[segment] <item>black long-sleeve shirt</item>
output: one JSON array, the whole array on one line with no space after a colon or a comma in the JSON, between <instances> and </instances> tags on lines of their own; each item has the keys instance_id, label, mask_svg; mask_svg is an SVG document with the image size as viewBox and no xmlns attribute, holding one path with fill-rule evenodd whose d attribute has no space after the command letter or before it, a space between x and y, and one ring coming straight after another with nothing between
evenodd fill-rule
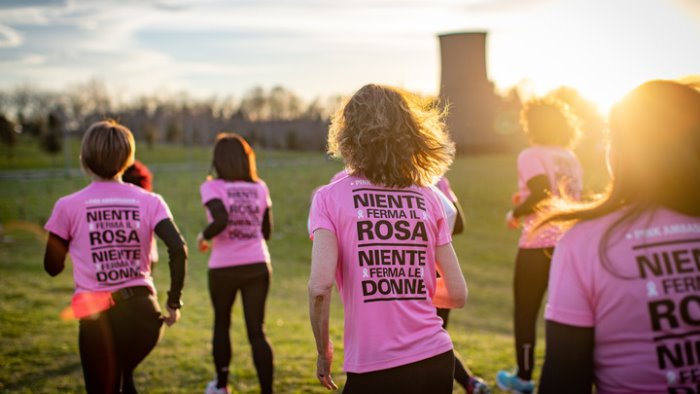
<instances>
[{"instance_id":1,"label":"black long-sleeve shirt","mask_svg":"<svg viewBox=\"0 0 700 394\"><path fill-rule=\"evenodd\" d=\"M166 244L168 252L171 283L168 293L168 305L176 306L180 304L182 291L186 272L187 260L187 250L186 243L174 222L170 219L164 219L157 224L154 230L155 234ZM56 276L64 270L65 266L65 260L68 250L70 242L53 233L49 233L44 258L44 268L47 273L52 276Z\"/></svg>"},{"instance_id":2,"label":"black long-sleeve shirt","mask_svg":"<svg viewBox=\"0 0 700 394\"><path fill-rule=\"evenodd\" d=\"M593 328L570 326L547 320L546 325L546 353L540 381L539 393L546 394L570 393L575 394L590 394L592 390L594 367L593 369L594 332Z\"/></svg>"},{"instance_id":3,"label":"black long-sleeve shirt","mask_svg":"<svg viewBox=\"0 0 700 394\"><path fill-rule=\"evenodd\" d=\"M518 218L534 213L536 206L543 200L549 197L551 189L550 186L549 181L546 175L538 175L528 180L527 185L530 192L527 198L516 207L513 210L513 217Z\"/></svg>"}]
</instances>

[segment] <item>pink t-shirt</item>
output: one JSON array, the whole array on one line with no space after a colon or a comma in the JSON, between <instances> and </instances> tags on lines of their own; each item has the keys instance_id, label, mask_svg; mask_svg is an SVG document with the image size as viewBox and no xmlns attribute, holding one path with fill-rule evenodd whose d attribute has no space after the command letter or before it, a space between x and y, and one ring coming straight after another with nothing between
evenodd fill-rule
<instances>
[{"instance_id":1,"label":"pink t-shirt","mask_svg":"<svg viewBox=\"0 0 700 394\"><path fill-rule=\"evenodd\" d=\"M208 267L213 268L220 268L265 262L270 263L270 258L266 242L262 233L262 226L265 210L270 208L272 204L267 186L261 179L256 182L235 181L231 182L218 179L204 181L200 188L202 205L214 199L220 199L226 208L229 216L227 228L212 239L212 247ZM207 209L208 221L212 219Z\"/></svg>"},{"instance_id":2,"label":"pink t-shirt","mask_svg":"<svg viewBox=\"0 0 700 394\"><path fill-rule=\"evenodd\" d=\"M320 189L315 195L310 212L310 232L323 228L333 232L338 239L339 259L336 274L336 281L345 309L344 333L345 353L345 371L361 373L392 368L429 358L452 349L451 339L444 329L432 301L436 283L435 251L437 246L451 243L451 238L442 207L434 189L418 187L391 189L375 185L363 178L348 176Z\"/></svg>"},{"instance_id":3,"label":"pink t-shirt","mask_svg":"<svg viewBox=\"0 0 700 394\"><path fill-rule=\"evenodd\" d=\"M549 185L553 196L561 196L561 189L565 191L568 197L579 200L582 190L582 169L578 160L571 150L559 147L535 146L524 150L519 154L517 162L518 176L518 196L520 201L524 201L529 195L529 190L527 186L528 181L539 175L546 175L549 181ZM553 247L563 233L555 226L547 226L533 233L531 229L536 220L535 214L522 218L523 230L519 242L519 247L526 249Z\"/></svg>"},{"instance_id":4,"label":"pink t-shirt","mask_svg":"<svg viewBox=\"0 0 700 394\"><path fill-rule=\"evenodd\" d=\"M443 175L435 184L435 185L444 195L449 201L453 203L459 200L456 195L452 189L449 180ZM344 169L334 175L331 179L329 183L333 183L347 176L347 171Z\"/></svg>"},{"instance_id":5,"label":"pink t-shirt","mask_svg":"<svg viewBox=\"0 0 700 394\"><path fill-rule=\"evenodd\" d=\"M155 293L151 272L150 255L154 228L162 220L172 218L169 208L159 195L149 192L131 184L115 182L94 182L79 191L59 199L56 203L52 213L45 226L46 230L70 242L69 253L73 262L73 271L76 293L103 291L114 291L125 287L138 286L147 286Z\"/></svg>"},{"instance_id":6,"label":"pink t-shirt","mask_svg":"<svg viewBox=\"0 0 700 394\"><path fill-rule=\"evenodd\" d=\"M696 393L700 380L700 218L687 216L664 209L647 212L630 224L613 233L607 244L607 258L611 269L618 277L605 268L599 252L599 244L607 229L621 216L622 212L617 212L598 219L582 222L567 232L557 245L551 266L548 303L545 314L546 319L568 325L595 328L594 370L597 393Z\"/></svg>"},{"instance_id":7,"label":"pink t-shirt","mask_svg":"<svg viewBox=\"0 0 700 394\"><path fill-rule=\"evenodd\" d=\"M438 182L434 185L453 203L459 200L456 195L452 189L449 180L444 176L438 180Z\"/></svg>"}]
</instances>

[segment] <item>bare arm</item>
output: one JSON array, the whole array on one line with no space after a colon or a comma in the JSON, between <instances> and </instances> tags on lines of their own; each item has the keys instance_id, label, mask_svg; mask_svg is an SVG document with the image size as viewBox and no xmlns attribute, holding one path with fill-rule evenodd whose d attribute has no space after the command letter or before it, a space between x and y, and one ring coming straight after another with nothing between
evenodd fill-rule
<instances>
[{"instance_id":1,"label":"bare arm","mask_svg":"<svg viewBox=\"0 0 700 394\"><path fill-rule=\"evenodd\" d=\"M338 256L338 247L336 237L331 231L324 229L319 229L314 232L311 273L308 285L309 295L309 311L311 324L316 343L317 353L317 377L323 386L330 390L338 388L331 378L331 369L333 354L333 348L329 332L329 323L331 292L336 271Z\"/></svg>"},{"instance_id":2,"label":"bare arm","mask_svg":"<svg viewBox=\"0 0 700 394\"><path fill-rule=\"evenodd\" d=\"M436 264L438 272L441 276L437 280L437 284L435 293L433 297L433 302L436 307L449 309L462 308L466 301L468 293L466 282L463 275L455 252L451 243L439 246L436 248Z\"/></svg>"},{"instance_id":3,"label":"bare arm","mask_svg":"<svg viewBox=\"0 0 700 394\"><path fill-rule=\"evenodd\" d=\"M51 277L56 276L64 270L65 264L65 260L69 247L69 241L65 240L54 233L49 233L46 246L44 260L44 269Z\"/></svg>"}]
</instances>

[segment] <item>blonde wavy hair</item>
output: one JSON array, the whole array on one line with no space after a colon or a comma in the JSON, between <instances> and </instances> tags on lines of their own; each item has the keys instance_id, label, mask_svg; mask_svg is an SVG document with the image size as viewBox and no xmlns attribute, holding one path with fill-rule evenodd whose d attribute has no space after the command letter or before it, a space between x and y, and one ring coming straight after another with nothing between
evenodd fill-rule
<instances>
[{"instance_id":1,"label":"blonde wavy hair","mask_svg":"<svg viewBox=\"0 0 700 394\"><path fill-rule=\"evenodd\" d=\"M364 176L372 183L392 187L401 188L413 185L426 186L434 184L447 170L453 161L455 148L445 129L444 118L446 110L440 108L436 102L393 87L371 84L367 84L360 89L333 115L328 138L328 153L343 159L349 174Z\"/></svg>"}]
</instances>

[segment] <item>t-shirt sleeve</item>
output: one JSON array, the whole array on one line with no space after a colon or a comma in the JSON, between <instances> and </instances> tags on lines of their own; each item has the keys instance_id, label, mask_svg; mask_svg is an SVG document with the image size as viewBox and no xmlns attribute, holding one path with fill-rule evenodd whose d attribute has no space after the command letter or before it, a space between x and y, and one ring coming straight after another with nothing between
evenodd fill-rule
<instances>
[{"instance_id":1,"label":"t-shirt sleeve","mask_svg":"<svg viewBox=\"0 0 700 394\"><path fill-rule=\"evenodd\" d=\"M65 200L59 199L55 204L52 213L44 227L46 231L53 233L65 240L71 241L71 223L67 211L66 213Z\"/></svg>"},{"instance_id":2,"label":"t-shirt sleeve","mask_svg":"<svg viewBox=\"0 0 700 394\"><path fill-rule=\"evenodd\" d=\"M161 196L157 194L155 194L154 208L153 213L153 229L160 222L163 220L168 219L172 220L173 218L172 214L167 204Z\"/></svg>"},{"instance_id":3,"label":"t-shirt sleeve","mask_svg":"<svg viewBox=\"0 0 700 394\"><path fill-rule=\"evenodd\" d=\"M216 199L222 199L217 193L215 189L212 181L206 181L200 187L200 191L202 205L206 205L209 201Z\"/></svg>"},{"instance_id":4,"label":"t-shirt sleeve","mask_svg":"<svg viewBox=\"0 0 700 394\"><path fill-rule=\"evenodd\" d=\"M452 241L451 235L452 231L447 215L439 197L437 191L432 191L433 193L432 204L430 204L433 208L437 229L436 246L446 245Z\"/></svg>"},{"instance_id":5,"label":"t-shirt sleeve","mask_svg":"<svg viewBox=\"0 0 700 394\"><path fill-rule=\"evenodd\" d=\"M541 159L534 150L525 150L518 155L517 165L519 177L526 182L536 176L541 175L547 175L546 169Z\"/></svg>"},{"instance_id":6,"label":"t-shirt sleeve","mask_svg":"<svg viewBox=\"0 0 700 394\"><path fill-rule=\"evenodd\" d=\"M261 181L260 180L264 194L265 202L267 208L273 207L272 206L272 202L269 190L265 182Z\"/></svg>"},{"instance_id":7,"label":"t-shirt sleeve","mask_svg":"<svg viewBox=\"0 0 700 394\"><path fill-rule=\"evenodd\" d=\"M313 239L313 234L315 230L323 228L335 233L336 233L336 228L334 224L327 205L327 196L326 189L323 188L315 193L311 206L309 214L308 229L310 234L310 238Z\"/></svg>"},{"instance_id":8,"label":"t-shirt sleeve","mask_svg":"<svg viewBox=\"0 0 700 394\"><path fill-rule=\"evenodd\" d=\"M593 327L595 323L595 314L592 299L592 285L585 274L583 264L589 263L578 259L573 248L567 244L566 239L562 239L557 246L551 263L548 292L548 300L545 312L545 319L563 324L582 327Z\"/></svg>"},{"instance_id":9,"label":"t-shirt sleeve","mask_svg":"<svg viewBox=\"0 0 700 394\"><path fill-rule=\"evenodd\" d=\"M458 199L456 195L452 189L449 181L446 177L442 176L436 185L441 192L453 203L457 201Z\"/></svg>"}]
</instances>

